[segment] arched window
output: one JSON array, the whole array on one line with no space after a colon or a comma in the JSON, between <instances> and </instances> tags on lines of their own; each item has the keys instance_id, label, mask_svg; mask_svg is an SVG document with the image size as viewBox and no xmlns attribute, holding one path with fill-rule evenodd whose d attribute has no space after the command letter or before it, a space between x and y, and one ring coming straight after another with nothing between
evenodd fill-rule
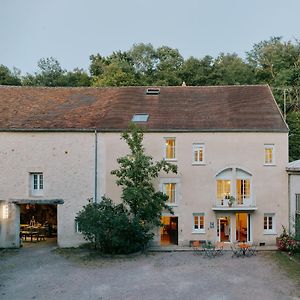
<instances>
[{"instance_id":1,"label":"arched window","mask_svg":"<svg viewBox=\"0 0 300 300\"><path fill-rule=\"evenodd\" d=\"M248 172L239 168L233 167L229 168L223 170L217 174L216 179L217 187L216 194L219 205L223 205L227 206L230 202L229 200L232 195L236 200L236 205L243 205L247 206L251 204L251 187L252 175Z\"/></svg>"}]
</instances>

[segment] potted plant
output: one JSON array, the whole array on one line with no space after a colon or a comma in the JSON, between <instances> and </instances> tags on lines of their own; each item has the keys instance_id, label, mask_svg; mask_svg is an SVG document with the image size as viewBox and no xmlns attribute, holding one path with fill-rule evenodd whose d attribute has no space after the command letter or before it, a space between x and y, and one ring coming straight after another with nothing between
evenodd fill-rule
<instances>
[{"instance_id":1,"label":"potted plant","mask_svg":"<svg viewBox=\"0 0 300 300\"><path fill-rule=\"evenodd\" d=\"M230 207L233 206L236 200L234 196L230 196L228 200L228 204Z\"/></svg>"}]
</instances>

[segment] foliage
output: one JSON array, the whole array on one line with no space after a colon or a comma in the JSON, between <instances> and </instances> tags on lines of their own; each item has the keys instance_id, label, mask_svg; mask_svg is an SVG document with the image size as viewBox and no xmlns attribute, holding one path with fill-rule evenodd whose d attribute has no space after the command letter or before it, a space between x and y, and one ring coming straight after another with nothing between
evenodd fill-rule
<instances>
[{"instance_id":1,"label":"foliage","mask_svg":"<svg viewBox=\"0 0 300 300\"><path fill-rule=\"evenodd\" d=\"M277 245L278 249L282 251L286 251L290 253L291 254L296 252L299 251L300 247L299 243L295 240L294 236L293 236L287 232L286 228L283 225L283 231L281 235L277 239Z\"/></svg>"},{"instance_id":2,"label":"foliage","mask_svg":"<svg viewBox=\"0 0 300 300\"><path fill-rule=\"evenodd\" d=\"M20 75L20 71L18 69L14 68L13 71L9 70L9 68L1 64L0 67L0 85L12 85L17 86L21 85Z\"/></svg>"},{"instance_id":3,"label":"foliage","mask_svg":"<svg viewBox=\"0 0 300 300\"><path fill-rule=\"evenodd\" d=\"M145 150L142 144L143 138L143 133L141 129L132 123L127 131L122 133L122 137L128 145L131 153L129 155L122 157L117 160L120 166L120 168L111 172L114 176L115 174L117 178L116 184L122 187L122 199L132 216L139 219L149 230L155 226L160 225L160 218L163 209L171 210L166 204L167 196L161 192L155 191L152 180L158 177L160 171L177 173L177 166L169 163L164 160L154 163L151 156L145 155Z\"/></svg>"},{"instance_id":4,"label":"foliage","mask_svg":"<svg viewBox=\"0 0 300 300\"><path fill-rule=\"evenodd\" d=\"M142 249L152 237L152 233L149 233L140 221L136 218L130 218L128 212L123 204L116 205L109 199L104 197L100 203L90 203L83 207L82 211L77 214L76 221L86 240L93 244L97 250L103 253L115 254L124 253L131 253Z\"/></svg>"},{"instance_id":5,"label":"foliage","mask_svg":"<svg viewBox=\"0 0 300 300\"><path fill-rule=\"evenodd\" d=\"M109 198L103 198L100 203L90 203L84 207L77 215L76 220L86 240L94 244L96 249L103 253L117 254L120 253L131 253L143 249L153 237L152 229L156 226L161 225L160 220L163 209L170 209L165 203L168 198L165 194L155 191L152 182L153 179L158 177L160 171L171 172L177 172L177 167L164 161L153 163L152 157L146 155L142 144L143 140L143 133L141 129L132 124L126 132L122 133L122 137L127 143L131 151L129 155L118 159L120 169L110 172L117 176L117 184L122 187L122 197L123 203L119 204L114 204Z\"/></svg>"}]
</instances>

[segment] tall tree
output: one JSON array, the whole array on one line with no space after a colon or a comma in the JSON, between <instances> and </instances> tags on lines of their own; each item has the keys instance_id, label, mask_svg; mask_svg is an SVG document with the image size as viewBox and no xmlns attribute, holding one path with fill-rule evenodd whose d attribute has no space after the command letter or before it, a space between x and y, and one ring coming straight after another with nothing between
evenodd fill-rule
<instances>
[{"instance_id":1,"label":"tall tree","mask_svg":"<svg viewBox=\"0 0 300 300\"><path fill-rule=\"evenodd\" d=\"M18 69L14 68L12 72L8 67L7 67L2 64L0 66L0 85L12 85L17 86L21 85L20 72Z\"/></svg>"}]
</instances>

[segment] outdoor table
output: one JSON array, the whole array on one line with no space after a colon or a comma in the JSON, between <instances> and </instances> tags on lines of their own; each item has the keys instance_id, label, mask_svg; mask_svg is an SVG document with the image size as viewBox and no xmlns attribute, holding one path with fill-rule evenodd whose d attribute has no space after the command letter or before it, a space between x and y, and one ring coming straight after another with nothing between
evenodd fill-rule
<instances>
[{"instance_id":1,"label":"outdoor table","mask_svg":"<svg viewBox=\"0 0 300 300\"><path fill-rule=\"evenodd\" d=\"M243 243L241 244L239 244L239 246L241 249L244 256L245 256L247 251L250 246L249 244Z\"/></svg>"},{"instance_id":2,"label":"outdoor table","mask_svg":"<svg viewBox=\"0 0 300 300\"><path fill-rule=\"evenodd\" d=\"M31 231L25 230L27 231L21 231L21 236L25 238L25 242L27 240L27 236L30 237L30 241L33 242L33 237L35 236L37 239L38 241L38 231Z\"/></svg>"}]
</instances>

